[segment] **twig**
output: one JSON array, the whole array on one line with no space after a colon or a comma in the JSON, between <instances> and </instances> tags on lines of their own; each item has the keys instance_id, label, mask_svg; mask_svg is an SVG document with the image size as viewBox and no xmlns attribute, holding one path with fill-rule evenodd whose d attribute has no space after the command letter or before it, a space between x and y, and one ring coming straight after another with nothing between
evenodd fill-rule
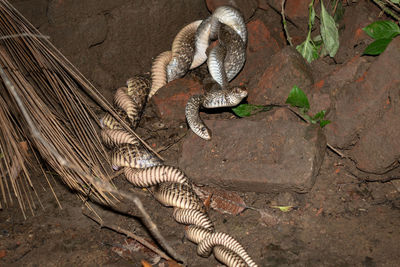
<instances>
[{"instance_id":1,"label":"twig","mask_svg":"<svg viewBox=\"0 0 400 267\"><path fill-rule=\"evenodd\" d=\"M159 231L157 226L151 219L140 200L137 196L118 190L112 186L109 182L106 182L89 174L89 171L85 172L83 171L77 166L71 162L67 161L64 157L60 155L53 145L47 142L42 136L36 127L14 87L5 73L2 67L0 67L0 75L2 78L4 83L15 100L23 115L28 124L32 136L38 140L60 164L62 166L74 171L87 179L91 185L106 191L107 193L118 195L125 199L129 200L134 203L140 212L140 216L134 215L132 216L137 216L142 219L143 222L153 236L166 251L169 254L175 259L184 263L183 257L173 250ZM128 208L121 205L113 205L112 208L123 213L131 215Z\"/></svg>"},{"instance_id":2,"label":"twig","mask_svg":"<svg viewBox=\"0 0 400 267\"><path fill-rule=\"evenodd\" d=\"M287 24L284 11L284 7L286 0L282 0L281 5L281 11L282 21L287 40L291 47L292 45L293 47L292 39L289 34L287 27Z\"/></svg>"},{"instance_id":3,"label":"twig","mask_svg":"<svg viewBox=\"0 0 400 267\"><path fill-rule=\"evenodd\" d=\"M343 158L344 158L348 157L346 156L341 152L328 143L327 142L327 147L332 150L332 151L338 155Z\"/></svg>"},{"instance_id":4,"label":"twig","mask_svg":"<svg viewBox=\"0 0 400 267\"><path fill-rule=\"evenodd\" d=\"M337 9L338 5L338 4L340 0L336 0L336 1L333 11L331 15L334 16L335 13Z\"/></svg>"},{"instance_id":5,"label":"twig","mask_svg":"<svg viewBox=\"0 0 400 267\"><path fill-rule=\"evenodd\" d=\"M391 6L392 8L398 12L400 12L400 7L395 4L389 0L385 0L385 2Z\"/></svg>"},{"instance_id":6,"label":"twig","mask_svg":"<svg viewBox=\"0 0 400 267\"><path fill-rule=\"evenodd\" d=\"M148 248L161 257L166 260L172 260L170 257L153 245L140 236L138 236L131 232L116 225L109 222L105 223L103 219L92 215L92 214L87 211L87 208L82 207L82 214L86 216L94 221L99 224L101 228L107 228L119 233L126 235L126 236L136 240L144 246Z\"/></svg>"},{"instance_id":7,"label":"twig","mask_svg":"<svg viewBox=\"0 0 400 267\"><path fill-rule=\"evenodd\" d=\"M0 37L0 40L9 39L17 38L22 37L33 37L46 39L50 39L50 37L48 36L36 34L24 33L20 33L22 34L16 34L8 35Z\"/></svg>"},{"instance_id":8,"label":"twig","mask_svg":"<svg viewBox=\"0 0 400 267\"><path fill-rule=\"evenodd\" d=\"M168 149L177 143L181 140L186 136L187 132L186 133L179 137L178 138L178 139L173 142L169 144L159 148L156 150L158 154L159 153L162 152Z\"/></svg>"},{"instance_id":9,"label":"twig","mask_svg":"<svg viewBox=\"0 0 400 267\"><path fill-rule=\"evenodd\" d=\"M400 22L400 17L393 13L395 12L392 11L388 8L387 8L385 4L379 0L372 0L373 2L379 6L382 10L382 11L396 19L396 20Z\"/></svg>"},{"instance_id":10,"label":"twig","mask_svg":"<svg viewBox=\"0 0 400 267\"><path fill-rule=\"evenodd\" d=\"M357 184L364 183L371 183L376 182L385 183L390 182L394 180L400 180L400 176L392 176L386 177L383 179L376 179L372 178L369 176L367 176L363 178L358 176L350 170L346 168L345 170L352 176L358 180Z\"/></svg>"},{"instance_id":11,"label":"twig","mask_svg":"<svg viewBox=\"0 0 400 267\"><path fill-rule=\"evenodd\" d=\"M114 175L110 176L110 181L111 181L115 178L120 175L124 172L124 169L123 168L119 170L112 174Z\"/></svg>"}]
</instances>

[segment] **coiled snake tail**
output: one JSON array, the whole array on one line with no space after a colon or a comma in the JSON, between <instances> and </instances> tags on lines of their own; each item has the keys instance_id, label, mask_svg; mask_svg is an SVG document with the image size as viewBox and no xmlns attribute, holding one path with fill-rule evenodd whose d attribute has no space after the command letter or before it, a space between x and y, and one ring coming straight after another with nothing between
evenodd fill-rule
<instances>
[{"instance_id":1,"label":"coiled snake tail","mask_svg":"<svg viewBox=\"0 0 400 267\"><path fill-rule=\"evenodd\" d=\"M153 62L151 70L152 84L148 98L150 99L157 91L167 83L167 77L166 68L172 58L172 51L165 51L158 55Z\"/></svg>"}]
</instances>

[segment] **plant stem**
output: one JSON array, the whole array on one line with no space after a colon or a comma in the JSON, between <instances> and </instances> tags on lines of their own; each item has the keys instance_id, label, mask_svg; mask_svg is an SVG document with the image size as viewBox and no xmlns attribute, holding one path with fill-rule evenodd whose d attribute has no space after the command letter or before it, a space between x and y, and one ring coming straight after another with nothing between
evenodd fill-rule
<instances>
[{"instance_id":1,"label":"plant stem","mask_svg":"<svg viewBox=\"0 0 400 267\"><path fill-rule=\"evenodd\" d=\"M390 10L390 9L386 7L385 3L381 2L383 1L377 0L372 0L373 2L379 6L382 10L384 12L390 16L391 16L396 19L396 20L400 22L400 17L395 14L394 13L394 12Z\"/></svg>"},{"instance_id":2,"label":"plant stem","mask_svg":"<svg viewBox=\"0 0 400 267\"><path fill-rule=\"evenodd\" d=\"M309 5L309 16L308 29L309 27L308 32L307 38L306 40L310 41L311 39L311 33L313 25L311 13L312 13L314 2L314 0L312 0L310 4Z\"/></svg>"},{"instance_id":3,"label":"plant stem","mask_svg":"<svg viewBox=\"0 0 400 267\"><path fill-rule=\"evenodd\" d=\"M282 21L287 40L291 47L292 45L293 47L292 39L289 34L287 27L287 24L284 11L284 7L286 0L282 0L281 5L281 9Z\"/></svg>"}]
</instances>

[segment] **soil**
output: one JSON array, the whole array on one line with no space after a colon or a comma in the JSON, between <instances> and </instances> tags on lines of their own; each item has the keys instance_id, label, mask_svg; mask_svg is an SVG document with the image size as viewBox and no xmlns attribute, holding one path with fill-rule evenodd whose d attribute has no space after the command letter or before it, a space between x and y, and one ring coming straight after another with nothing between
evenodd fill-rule
<instances>
[{"instance_id":1,"label":"soil","mask_svg":"<svg viewBox=\"0 0 400 267\"><path fill-rule=\"evenodd\" d=\"M398 266L400 261L400 194L390 179L381 180L377 174L375 183L351 174L348 167L350 162L327 149L322 166L313 187L308 193L300 194L289 191L266 193L242 192L238 193L250 208L235 216L210 210L209 214L218 230L229 233L239 240L259 266ZM179 1L169 1L162 4L157 1L109 1L89 0L83 1L61 0L10 1L44 34L50 36L52 42L95 84L102 94L111 100L113 92L131 75L150 71L151 59L166 49L181 27L194 20L203 18L209 15L206 4L199 0L184 4ZM34 201L33 214L28 211L26 219L21 212L15 199L14 206L0 211L0 266L142 266L141 261L157 262L158 257L142 249L134 249L133 241L120 234L100 226L82 214L83 202L58 179L50 181L62 207L57 202L38 168L33 168L33 179L40 201ZM117 186L136 193L141 196L147 210L164 236L176 250L188 259L188 266L217 266L217 262L213 257L203 258L196 254L196 245L184 239L184 227L172 220L172 209L164 207L145 192L134 188L121 177L113 179ZM147 142L156 147L169 147L160 154L170 162L175 163L180 153L181 137L187 132L186 123L169 124L167 128L157 116L153 105L149 105L139 126L138 133L146 137ZM138 220L95 206L102 218L150 240L148 233ZM313 77L323 77L334 63L329 59L322 59L321 68L313 68ZM255 11L258 16L263 12L271 12L264 20L279 26L281 15L268 8ZM272 206L294 206L290 212L282 212ZM356 52L351 46L346 52L351 58ZM169 266L161 260L156 266ZM296 28L291 26L290 31L295 32Z\"/></svg>"}]
</instances>

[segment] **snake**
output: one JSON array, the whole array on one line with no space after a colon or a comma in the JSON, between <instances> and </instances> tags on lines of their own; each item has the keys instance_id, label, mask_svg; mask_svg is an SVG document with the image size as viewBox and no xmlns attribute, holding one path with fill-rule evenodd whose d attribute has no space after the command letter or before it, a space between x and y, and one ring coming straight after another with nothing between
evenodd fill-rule
<instances>
[{"instance_id":1,"label":"snake","mask_svg":"<svg viewBox=\"0 0 400 267\"><path fill-rule=\"evenodd\" d=\"M207 108L211 108L232 107L238 105L247 95L247 91L240 87L235 87L229 90L225 89L211 89L210 93L203 95L194 95L190 97L185 108L185 115L189 126L192 131L201 138L205 140L211 140L211 132L209 128L204 123L200 116L199 111L201 107ZM218 88L218 84L214 84L213 88Z\"/></svg>"},{"instance_id":2,"label":"snake","mask_svg":"<svg viewBox=\"0 0 400 267\"><path fill-rule=\"evenodd\" d=\"M211 131L204 123L200 117L199 110L202 108L210 108L233 107L239 104L247 95L247 91L243 88L235 86L233 87L229 86L229 82L238 74L243 67L245 62L246 56L247 30L242 16L239 11L231 7L223 6L217 8L213 14L205 24L209 27L208 33L211 37L217 34L219 43L215 47L211 49L207 62L208 68L211 76L216 83L205 95L195 95L190 97L185 108L185 114L190 129L203 140L211 140ZM200 27L197 34L199 36L203 34L204 30Z\"/></svg>"},{"instance_id":3,"label":"snake","mask_svg":"<svg viewBox=\"0 0 400 267\"><path fill-rule=\"evenodd\" d=\"M101 128L101 137L105 145L112 149L111 162L114 169L123 168L125 178L136 187L150 188L155 199L165 206L174 208L173 217L179 223L188 225L185 229L185 236L191 241L198 244L197 253L203 257L208 257L213 252L216 259L228 266L257 266L237 240L226 233L216 231L212 222L207 213L207 209L195 192L189 178L178 168L166 165L153 153L147 150L136 137L126 130L122 126L111 114L106 113L100 121ZM138 126L142 112L147 102L156 92L163 85L185 74L189 69L194 68L204 63L208 59L205 53L211 38L221 38L219 46L224 49L223 66L220 70L226 73L228 82L239 72L244 62L243 57L238 59L234 52L243 53L243 48L246 41L242 39L244 30L235 24L231 14L237 15L237 10L225 7L215 11L209 18L191 23L186 26L178 33L173 42L171 51L166 51L157 56L152 66L151 80L147 77L137 75L127 80L126 87L121 87L116 90L114 97L114 106L119 117L129 124L133 130ZM247 91L240 87L231 87L227 84L222 86L217 81L205 95L195 95L190 98L186 107L185 112L190 128L194 131L203 126L203 132L209 133L207 138L211 138L211 132L206 127L199 116L199 108L213 108L234 106L240 103L243 98L247 96Z\"/></svg>"}]
</instances>

